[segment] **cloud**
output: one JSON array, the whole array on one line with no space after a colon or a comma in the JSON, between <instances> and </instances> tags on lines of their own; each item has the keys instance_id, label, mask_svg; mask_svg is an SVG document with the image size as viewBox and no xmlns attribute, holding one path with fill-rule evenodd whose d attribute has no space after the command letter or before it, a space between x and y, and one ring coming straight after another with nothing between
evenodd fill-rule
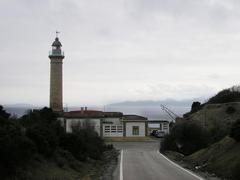
<instances>
[{"instance_id":1,"label":"cloud","mask_svg":"<svg viewBox=\"0 0 240 180\"><path fill-rule=\"evenodd\" d=\"M238 68L240 64L240 53L239 49L240 35L239 14L240 2L236 0L174 0L170 1L160 0L122 0L116 1L106 0L102 1L94 0L59 0L31 1L25 0L21 1L15 0L11 1L3 0L0 4L0 55L2 60L0 61L1 101L5 103L17 103L21 102L48 105L49 89L49 65L48 52L55 35L55 30L61 31L60 37L66 56L64 60L64 99L67 104L102 104L125 100L149 99L153 100L169 98L181 99L186 98L206 97L222 89L238 84L240 75Z\"/></svg>"}]
</instances>

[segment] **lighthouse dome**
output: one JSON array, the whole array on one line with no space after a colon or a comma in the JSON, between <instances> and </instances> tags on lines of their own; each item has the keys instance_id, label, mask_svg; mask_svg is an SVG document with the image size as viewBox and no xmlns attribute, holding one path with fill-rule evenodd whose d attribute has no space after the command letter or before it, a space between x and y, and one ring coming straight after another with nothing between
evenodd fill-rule
<instances>
[{"instance_id":1,"label":"lighthouse dome","mask_svg":"<svg viewBox=\"0 0 240 180\"><path fill-rule=\"evenodd\" d=\"M58 37L56 37L54 43L53 41L52 46L57 47L61 47L62 46L61 42L60 42Z\"/></svg>"}]
</instances>

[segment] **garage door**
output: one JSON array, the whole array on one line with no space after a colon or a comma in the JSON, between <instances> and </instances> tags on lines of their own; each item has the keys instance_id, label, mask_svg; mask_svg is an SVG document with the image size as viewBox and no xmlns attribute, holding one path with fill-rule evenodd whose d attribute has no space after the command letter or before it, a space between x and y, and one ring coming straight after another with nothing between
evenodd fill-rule
<instances>
[{"instance_id":1,"label":"garage door","mask_svg":"<svg viewBox=\"0 0 240 180\"><path fill-rule=\"evenodd\" d=\"M123 126L121 125L103 125L103 136L106 137L119 137L123 136Z\"/></svg>"}]
</instances>

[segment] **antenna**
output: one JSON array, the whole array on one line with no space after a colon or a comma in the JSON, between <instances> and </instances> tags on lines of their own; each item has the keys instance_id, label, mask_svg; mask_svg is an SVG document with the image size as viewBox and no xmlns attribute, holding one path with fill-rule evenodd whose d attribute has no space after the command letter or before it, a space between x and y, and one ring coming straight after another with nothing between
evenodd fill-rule
<instances>
[{"instance_id":1,"label":"antenna","mask_svg":"<svg viewBox=\"0 0 240 180\"><path fill-rule=\"evenodd\" d=\"M58 34L61 32L56 30L56 37L58 37Z\"/></svg>"}]
</instances>

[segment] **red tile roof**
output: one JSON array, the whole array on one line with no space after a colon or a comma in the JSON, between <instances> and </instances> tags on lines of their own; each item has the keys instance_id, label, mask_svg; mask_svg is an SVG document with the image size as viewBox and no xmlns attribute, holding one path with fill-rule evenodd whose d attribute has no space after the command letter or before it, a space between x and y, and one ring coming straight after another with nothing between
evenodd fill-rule
<instances>
[{"instance_id":1,"label":"red tile roof","mask_svg":"<svg viewBox=\"0 0 240 180\"><path fill-rule=\"evenodd\" d=\"M66 112L64 113L64 117L69 118L96 118L113 117L121 117L124 115L120 112L106 112L95 110L77 110L79 111L74 111Z\"/></svg>"}]
</instances>

